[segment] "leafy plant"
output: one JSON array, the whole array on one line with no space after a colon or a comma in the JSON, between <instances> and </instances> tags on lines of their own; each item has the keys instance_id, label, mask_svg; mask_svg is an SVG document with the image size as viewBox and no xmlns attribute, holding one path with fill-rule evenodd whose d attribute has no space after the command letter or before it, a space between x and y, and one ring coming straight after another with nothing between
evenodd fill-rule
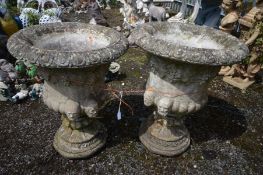
<instances>
[{"instance_id":1,"label":"leafy plant","mask_svg":"<svg viewBox=\"0 0 263 175\"><path fill-rule=\"evenodd\" d=\"M50 11L44 11L44 14L50 16L56 16L56 14L54 12Z\"/></svg>"},{"instance_id":2,"label":"leafy plant","mask_svg":"<svg viewBox=\"0 0 263 175\"><path fill-rule=\"evenodd\" d=\"M39 23L40 16L30 11L26 14L28 15L28 19L29 25L35 25Z\"/></svg>"}]
</instances>

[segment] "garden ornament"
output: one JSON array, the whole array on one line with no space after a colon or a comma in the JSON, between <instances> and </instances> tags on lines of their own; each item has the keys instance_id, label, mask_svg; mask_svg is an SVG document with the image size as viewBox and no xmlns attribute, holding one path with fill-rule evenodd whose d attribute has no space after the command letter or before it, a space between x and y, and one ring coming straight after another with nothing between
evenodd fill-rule
<instances>
[{"instance_id":1,"label":"garden ornament","mask_svg":"<svg viewBox=\"0 0 263 175\"><path fill-rule=\"evenodd\" d=\"M182 0L182 4L180 8L180 10L176 15L172 17L167 20L169 22L179 22L184 20L186 11L187 9L187 0ZM195 0L197 1L199 0Z\"/></svg>"},{"instance_id":2,"label":"garden ornament","mask_svg":"<svg viewBox=\"0 0 263 175\"><path fill-rule=\"evenodd\" d=\"M8 87L5 83L0 81L0 101L6 101L10 99L10 92Z\"/></svg>"},{"instance_id":3,"label":"garden ornament","mask_svg":"<svg viewBox=\"0 0 263 175\"><path fill-rule=\"evenodd\" d=\"M55 0L43 0L42 2L42 6L41 10L42 8L41 16L39 20L39 24L53 23L58 22L62 22L60 18L59 18L61 14L61 10L58 6Z\"/></svg>"},{"instance_id":4,"label":"garden ornament","mask_svg":"<svg viewBox=\"0 0 263 175\"><path fill-rule=\"evenodd\" d=\"M25 5L25 7L23 8L21 8L21 13L19 17L20 21L21 20L23 27L24 28L29 26L30 25L38 24L40 16L40 13L42 0L29 0Z\"/></svg>"},{"instance_id":5,"label":"garden ornament","mask_svg":"<svg viewBox=\"0 0 263 175\"><path fill-rule=\"evenodd\" d=\"M106 127L96 119L100 117L99 110L107 100L106 85L104 82L104 77L108 69L110 63L121 56L128 47L128 43L125 37L120 33L113 29L101 26L82 23L66 22L68 23L56 23L34 26L21 30L10 38L7 45L10 53L19 60L35 65L40 76L44 78L43 97L44 103L51 109L62 114L62 124L56 133L53 144L55 149L64 157L72 159L86 158L98 151L105 145L107 138ZM27 92L22 91L13 98L18 99L26 96ZM33 88L32 94L36 94L37 89ZM30 77L34 77L35 73L29 73ZM46 38L51 36L51 39Z\"/></svg>"},{"instance_id":6,"label":"garden ornament","mask_svg":"<svg viewBox=\"0 0 263 175\"><path fill-rule=\"evenodd\" d=\"M15 94L17 95L12 96L11 101L15 103L20 101L24 99L28 96L28 90L22 90L19 92Z\"/></svg>"},{"instance_id":7,"label":"garden ornament","mask_svg":"<svg viewBox=\"0 0 263 175\"><path fill-rule=\"evenodd\" d=\"M31 100L35 100L41 97L43 92L43 84L35 83L32 88L30 92L29 91L29 95L31 99Z\"/></svg>"},{"instance_id":8,"label":"garden ornament","mask_svg":"<svg viewBox=\"0 0 263 175\"><path fill-rule=\"evenodd\" d=\"M155 6L153 3L153 1L150 1L150 4L148 8L149 10L149 22L153 21L152 20L152 19L156 19L158 22L163 21L165 21L169 16L166 12L166 10L162 7Z\"/></svg>"},{"instance_id":9,"label":"garden ornament","mask_svg":"<svg viewBox=\"0 0 263 175\"><path fill-rule=\"evenodd\" d=\"M17 74L15 69L12 64L8 62L8 61L4 59L0 59L0 70L1 70L7 73L9 78L13 81L17 78Z\"/></svg>"},{"instance_id":10,"label":"garden ornament","mask_svg":"<svg viewBox=\"0 0 263 175\"><path fill-rule=\"evenodd\" d=\"M155 112L149 116L147 120L143 121L139 133L139 137L141 141L151 152L162 155L168 156L172 156L180 154L187 150L190 144L190 135L183 121L185 113L186 114L198 111L207 103L208 99L207 90L209 81L217 75L221 65L230 65L245 59L249 51L246 45L236 38L223 32L207 27L203 27L195 25L178 22L154 22L141 25L139 29L134 29L131 35L137 45L148 52L150 57L149 64L150 70L149 77L146 84L146 89L144 95L144 104L147 106L156 106Z\"/></svg>"}]
</instances>

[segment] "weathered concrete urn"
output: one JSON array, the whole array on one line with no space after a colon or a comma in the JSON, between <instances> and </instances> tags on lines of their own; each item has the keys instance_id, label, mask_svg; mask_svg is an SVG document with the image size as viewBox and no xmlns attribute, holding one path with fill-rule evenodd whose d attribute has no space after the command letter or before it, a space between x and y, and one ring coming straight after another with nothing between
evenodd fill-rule
<instances>
[{"instance_id":1,"label":"weathered concrete urn","mask_svg":"<svg viewBox=\"0 0 263 175\"><path fill-rule=\"evenodd\" d=\"M157 108L156 112L145 121L141 125L139 136L141 141L148 149L154 153L167 156L172 156L177 155L185 151L190 146L190 136L188 131L183 122L184 116L186 114L197 111L205 105L208 99L207 88L210 79L217 75L221 65L230 65L240 61L245 58L248 53L248 48L237 39L225 33L209 28L180 23L155 22L142 25L141 28L135 30L132 34L136 44L148 52L150 56L150 60L149 64L151 68L144 95L144 104L147 106L155 105Z\"/></svg>"},{"instance_id":2,"label":"weathered concrete urn","mask_svg":"<svg viewBox=\"0 0 263 175\"><path fill-rule=\"evenodd\" d=\"M101 26L78 23L57 23L38 26L33 26L20 31L13 35L8 42L8 48L12 55L18 59L38 65L39 74L45 78L43 98L44 102L49 108L62 114L62 124L55 136L54 143L54 148L63 156L69 158L82 158L90 156L104 146L107 135L105 127L95 118L102 117L97 115L100 108L105 100L106 94L104 90L104 77L110 62L116 59L124 53L127 48L127 41L121 34L112 29Z\"/></svg>"}]
</instances>

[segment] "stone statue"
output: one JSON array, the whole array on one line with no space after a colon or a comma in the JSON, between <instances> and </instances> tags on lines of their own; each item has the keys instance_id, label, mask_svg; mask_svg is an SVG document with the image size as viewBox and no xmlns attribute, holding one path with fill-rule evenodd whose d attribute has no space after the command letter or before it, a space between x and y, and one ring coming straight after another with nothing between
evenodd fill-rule
<instances>
[{"instance_id":1,"label":"stone statue","mask_svg":"<svg viewBox=\"0 0 263 175\"><path fill-rule=\"evenodd\" d=\"M201 6L201 3L200 5L199 0L196 0L194 7L194 9L191 15L187 20L188 23L193 23L194 24L198 14L199 10Z\"/></svg>"},{"instance_id":2,"label":"stone statue","mask_svg":"<svg viewBox=\"0 0 263 175\"><path fill-rule=\"evenodd\" d=\"M146 85L146 89L144 95L144 104L147 106L155 106L155 112L142 122L139 133L139 137L141 141L148 149L154 153L167 156L172 156L180 154L186 150L190 144L190 135L183 123L184 115L190 113L198 111L205 105L208 100L207 90L209 81L217 75L221 65L232 64L242 60L248 55L248 49L246 45L235 38L229 35L207 27L206 28L195 25L178 22L168 23L170 22L153 22L144 24L139 29L134 29L131 35L133 37L136 44L149 53L150 61L149 60L150 73ZM214 47L210 48L211 44L199 45L200 42L211 43L215 43ZM199 44L193 46L193 40ZM196 39L202 35L202 39ZM228 49L219 49L224 48L228 47Z\"/></svg>"},{"instance_id":3,"label":"stone statue","mask_svg":"<svg viewBox=\"0 0 263 175\"><path fill-rule=\"evenodd\" d=\"M263 55L259 50L263 50L263 43L260 43L260 38L262 38L263 32L262 26L263 24L262 20L263 18L263 1L258 1L256 5L252 8L243 16L238 15L239 11L235 7L234 9L225 5L228 1L224 1L223 5L222 5L228 14L223 19L221 23L220 29L230 34L234 28L235 24L238 22L240 26L240 39L248 45L250 49L250 54L245 64L238 64L231 66L233 67L227 66L223 67L219 73L220 75L224 75L223 80L228 83L243 90L244 90L248 87L255 82L254 78L257 72L259 72L263 63L259 60ZM240 6L241 2L237 1L230 1L232 4L235 2L234 7Z\"/></svg>"},{"instance_id":4,"label":"stone statue","mask_svg":"<svg viewBox=\"0 0 263 175\"><path fill-rule=\"evenodd\" d=\"M11 97L12 102L17 103L15 102L19 102L19 101L24 99L27 98L28 94L29 93L27 89L23 89L17 93L13 96L12 95L12 99Z\"/></svg>"},{"instance_id":5,"label":"stone statue","mask_svg":"<svg viewBox=\"0 0 263 175\"><path fill-rule=\"evenodd\" d=\"M91 25L92 24L97 24L105 26L108 26L107 22L102 13L101 14L101 9L99 5L97 0L76 0L73 2L73 6L72 11L68 12L72 14L68 15L67 13L62 14L62 17L63 21L68 21L72 22L72 16L76 17L73 19L83 20L86 24L87 18Z\"/></svg>"},{"instance_id":6,"label":"stone statue","mask_svg":"<svg viewBox=\"0 0 263 175\"><path fill-rule=\"evenodd\" d=\"M174 16L168 19L168 22L173 22L182 21L184 20L187 7L187 0L182 0L182 5L181 3L180 11ZM197 1L198 3L198 0Z\"/></svg>"},{"instance_id":7,"label":"stone statue","mask_svg":"<svg viewBox=\"0 0 263 175\"><path fill-rule=\"evenodd\" d=\"M168 117L167 116L169 112L170 111L171 111L172 106L173 102L172 104L172 99L168 98L161 98L157 103L157 113L160 115L164 117Z\"/></svg>"},{"instance_id":8,"label":"stone statue","mask_svg":"<svg viewBox=\"0 0 263 175\"><path fill-rule=\"evenodd\" d=\"M38 83L35 83L32 88L30 92L29 91L29 95L31 99L31 100L35 100L41 97L42 97L43 89L43 85Z\"/></svg>"},{"instance_id":9,"label":"stone statue","mask_svg":"<svg viewBox=\"0 0 263 175\"><path fill-rule=\"evenodd\" d=\"M228 33L230 33L232 32L234 28L236 23L238 20L240 16L241 11L242 1L240 0L223 0L222 7L226 15L225 16L221 21L221 24L219 28L224 31Z\"/></svg>"},{"instance_id":10,"label":"stone statue","mask_svg":"<svg viewBox=\"0 0 263 175\"><path fill-rule=\"evenodd\" d=\"M137 13L139 14L144 13L145 16L149 16L149 10L147 4L147 3L142 0L136 0L136 7L138 12Z\"/></svg>"},{"instance_id":11,"label":"stone statue","mask_svg":"<svg viewBox=\"0 0 263 175\"><path fill-rule=\"evenodd\" d=\"M8 86L3 82L0 80L0 101L6 101L10 99L11 98L10 95L10 90Z\"/></svg>"},{"instance_id":12,"label":"stone statue","mask_svg":"<svg viewBox=\"0 0 263 175\"><path fill-rule=\"evenodd\" d=\"M152 20L152 19L156 19L158 21L165 21L167 17L170 17L168 16L167 16L165 8L156 6L154 5L153 1L150 1L150 3L148 7L149 11L149 22L153 21Z\"/></svg>"},{"instance_id":13,"label":"stone statue","mask_svg":"<svg viewBox=\"0 0 263 175\"><path fill-rule=\"evenodd\" d=\"M4 59L0 59L0 70L4 71L4 72L8 73L9 78L13 81L17 78L17 74L15 69L13 65L6 60Z\"/></svg>"},{"instance_id":14,"label":"stone statue","mask_svg":"<svg viewBox=\"0 0 263 175\"><path fill-rule=\"evenodd\" d=\"M56 150L64 157L73 159L80 158L85 158L92 155L104 146L106 142L107 134L106 129L102 123L96 119L101 117L98 113L105 103L107 96L105 89L104 77L108 69L109 64L123 54L127 48L128 42L125 37L113 29L98 25L94 25L82 23L72 23L57 23L35 26L22 30L10 38L7 45L10 53L18 59L37 66L39 75L44 78L43 97L44 103L51 109L62 114L62 124L56 133L53 145ZM13 98L16 99L23 95L22 92ZM39 85L36 85L32 88L38 91ZM41 36L36 34L41 32ZM53 39L46 39L51 37Z\"/></svg>"},{"instance_id":15,"label":"stone statue","mask_svg":"<svg viewBox=\"0 0 263 175\"><path fill-rule=\"evenodd\" d=\"M130 4L124 0L117 0L123 4L123 6L124 7L120 8L120 12L123 16L124 17L123 28L126 29L131 29L137 21L138 20L138 16L135 13L135 8L132 7L131 4Z\"/></svg>"},{"instance_id":16,"label":"stone statue","mask_svg":"<svg viewBox=\"0 0 263 175\"><path fill-rule=\"evenodd\" d=\"M182 5L181 3L180 11L174 16L171 17L166 21L171 22L177 22L190 23L194 24L198 14L199 10L201 7L201 3L199 1L201 0L195 0L194 7L192 14L186 19L186 13L188 8L187 7L187 0L182 0Z\"/></svg>"},{"instance_id":17,"label":"stone statue","mask_svg":"<svg viewBox=\"0 0 263 175\"><path fill-rule=\"evenodd\" d=\"M89 0L75 0L73 3L73 10L78 13L84 12L88 10L86 9L89 3Z\"/></svg>"}]
</instances>

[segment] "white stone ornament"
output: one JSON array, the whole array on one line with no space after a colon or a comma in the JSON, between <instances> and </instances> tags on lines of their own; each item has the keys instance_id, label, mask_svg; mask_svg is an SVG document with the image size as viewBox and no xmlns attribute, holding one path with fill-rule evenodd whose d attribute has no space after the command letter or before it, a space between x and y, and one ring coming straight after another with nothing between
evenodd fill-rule
<instances>
[{"instance_id":1,"label":"white stone ornament","mask_svg":"<svg viewBox=\"0 0 263 175\"><path fill-rule=\"evenodd\" d=\"M105 91L106 86L104 79L110 63L122 55L128 47L128 42L125 37L114 29L103 27L104 26L71 22L73 23L55 23L43 25L33 26L20 31L10 37L7 45L9 52L19 60L22 60L38 66L38 74L45 79L44 85L43 98L44 103L51 109L62 114L62 124L55 136L53 147L64 157L74 159L87 157L95 153L105 145L107 138L106 127L95 118L101 118L98 112L107 99L107 94Z\"/></svg>"},{"instance_id":2,"label":"white stone ornament","mask_svg":"<svg viewBox=\"0 0 263 175\"><path fill-rule=\"evenodd\" d=\"M60 18L59 20L59 18L55 16L44 15L40 18L39 23L40 24L44 24L51 23L62 22Z\"/></svg>"},{"instance_id":3,"label":"white stone ornament","mask_svg":"<svg viewBox=\"0 0 263 175\"><path fill-rule=\"evenodd\" d=\"M242 61L248 55L249 51L246 45L236 38L232 36L214 29L177 22L171 23L167 22L144 23L140 28L134 30L131 35L133 37L136 44L149 53L150 59L149 63L150 71L149 77L146 84L146 89L144 95L144 104L147 106L156 106L156 112L149 116L147 120L142 122L139 133L139 137L145 147L154 153L167 156L174 156L182 153L190 146L190 135L183 121L185 113L186 114L198 111L206 104L208 99L207 90L209 81L217 75L221 65L227 65Z\"/></svg>"},{"instance_id":4,"label":"white stone ornament","mask_svg":"<svg viewBox=\"0 0 263 175\"><path fill-rule=\"evenodd\" d=\"M41 13L42 15L40 19L39 20L39 24L44 24L51 23L62 22L60 18L59 17L61 14L61 10L58 6L55 0L43 0L42 3L42 13ZM52 5L52 7L51 8L45 9L45 5L48 3Z\"/></svg>"},{"instance_id":5,"label":"white stone ornament","mask_svg":"<svg viewBox=\"0 0 263 175\"><path fill-rule=\"evenodd\" d=\"M40 16L39 11L38 9L30 8L26 7L21 10L21 15L20 13L19 19L21 20L23 27L24 28L29 26L30 25L29 22L29 13L32 15L36 16ZM30 2L34 1L36 0L33 0Z\"/></svg>"}]
</instances>

